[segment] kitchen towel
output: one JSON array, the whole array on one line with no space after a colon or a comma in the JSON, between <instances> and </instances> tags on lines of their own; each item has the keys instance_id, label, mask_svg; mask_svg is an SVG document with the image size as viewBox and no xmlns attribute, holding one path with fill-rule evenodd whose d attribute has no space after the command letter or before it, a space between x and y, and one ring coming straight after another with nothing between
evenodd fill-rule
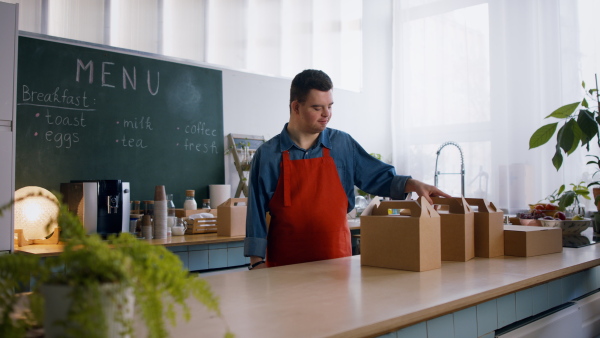
<instances>
[{"instance_id":1,"label":"kitchen towel","mask_svg":"<svg viewBox=\"0 0 600 338\"><path fill-rule=\"evenodd\" d=\"M221 204L228 200L231 196L231 185L227 185L209 185L210 205L211 209L215 209Z\"/></svg>"}]
</instances>

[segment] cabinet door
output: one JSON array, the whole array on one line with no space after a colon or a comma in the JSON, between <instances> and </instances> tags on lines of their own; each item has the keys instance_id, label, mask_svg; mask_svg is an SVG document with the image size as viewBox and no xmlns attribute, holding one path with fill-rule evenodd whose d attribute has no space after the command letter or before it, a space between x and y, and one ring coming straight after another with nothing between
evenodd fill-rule
<instances>
[{"instance_id":1,"label":"cabinet door","mask_svg":"<svg viewBox=\"0 0 600 338\"><path fill-rule=\"evenodd\" d=\"M13 132L0 131L0 206L11 201L14 195L14 157L13 153L14 149L13 144ZM8 210L0 219L0 251L7 251L12 250L13 229L12 224L13 215L12 214L12 210Z\"/></svg>"},{"instance_id":2,"label":"cabinet door","mask_svg":"<svg viewBox=\"0 0 600 338\"><path fill-rule=\"evenodd\" d=\"M14 177L15 139L14 134L16 70L16 52L18 5L0 2L0 206L12 200L14 193ZM0 220L0 251L12 250L13 236L13 216L10 209Z\"/></svg>"},{"instance_id":3,"label":"cabinet door","mask_svg":"<svg viewBox=\"0 0 600 338\"><path fill-rule=\"evenodd\" d=\"M0 2L0 93L0 120L9 121L13 121L13 111L15 95L15 80L16 73L15 68L17 32L17 5Z\"/></svg>"}]
</instances>

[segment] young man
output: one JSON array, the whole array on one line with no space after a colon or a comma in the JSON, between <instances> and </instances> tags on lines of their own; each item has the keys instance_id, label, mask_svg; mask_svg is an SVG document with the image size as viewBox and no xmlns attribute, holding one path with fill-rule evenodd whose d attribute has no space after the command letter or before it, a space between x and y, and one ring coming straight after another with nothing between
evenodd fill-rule
<instances>
[{"instance_id":1,"label":"young man","mask_svg":"<svg viewBox=\"0 0 600 338\"><path fill-rule=\"evenodd\" d=\"M397 199L405 199L407 192L415 192L431 201L429 196L451 197L435 187L413 179L409 176L396 175L394 167L376 159L369 154L347 133L326 127L332 116L332 83L328 75L319 70L304 70L293 79L290 92L290 118L281 133L262 145L254 155L250 171L245 255L251 257L250 269L284 265L350 256L351 250L350 232L346 220L346 214L354 208L354 185L371 194ZM268 211L271 217L269 227L265 216Z\"/></svg>"}]
</instances>

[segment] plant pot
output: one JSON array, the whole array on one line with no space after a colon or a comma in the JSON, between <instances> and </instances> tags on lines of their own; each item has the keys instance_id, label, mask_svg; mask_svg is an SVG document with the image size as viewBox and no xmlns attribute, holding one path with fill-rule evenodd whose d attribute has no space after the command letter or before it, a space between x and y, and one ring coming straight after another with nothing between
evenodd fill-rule
<instances>
[{"instance_id":1,"label":"plant pot","mask_svg":"<svg viewBox=\"0 0 600 338\"><path fill-rule=\"evenodd\" d=\"M104 312L105 316L107 331L106 337L130 337L126 333L127 327L124 323L132 324L134 309L134 296L132 288L121 289L119 284L105 284L100 286L100 306ZM41 294L44 299L44 333L46 338L65 337L65 327L59 323L63 322L70 323L71 319L67 318L68 313L72 303L72 295L74 287L66 285L41 285L40 290ZM98 321L95 317L91 322ZM88 328L91 330L98 328Z\"/></svg>"},{"instance_id":2,"label":"plant pot","mask_svg":"<svg viewBox=\"0 0 600 338\"><path fill-rule=\"evenodd\" d=\"M592 191L593 196L595 201L597 196L600 195L600 188L593 188ZM596 204L597 210L600 211L600 201L597 203Z\"/></svg>"}]
</instances>

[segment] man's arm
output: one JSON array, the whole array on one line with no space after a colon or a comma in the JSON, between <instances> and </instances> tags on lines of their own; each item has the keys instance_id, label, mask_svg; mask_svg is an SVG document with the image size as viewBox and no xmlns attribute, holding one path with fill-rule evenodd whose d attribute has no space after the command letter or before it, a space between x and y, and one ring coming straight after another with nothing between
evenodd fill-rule
<instances>
[{"instance_id":1,"label":"man's arm","mask_svg":"<svg viewBox=\"0 0 600 338\"><path fill-rule=\"evenodd\" d=\"M244 241L244 253L246 257L251 257L251 263L255 263L263 259L266 255L267 238L266 213L267 197L264 191L265 187L261 185L259 177L260 176L261 148L259 148L255 154L251 164L249 183L249 191L246 222L246 237Z\"/></svg>"}]
</instances>

